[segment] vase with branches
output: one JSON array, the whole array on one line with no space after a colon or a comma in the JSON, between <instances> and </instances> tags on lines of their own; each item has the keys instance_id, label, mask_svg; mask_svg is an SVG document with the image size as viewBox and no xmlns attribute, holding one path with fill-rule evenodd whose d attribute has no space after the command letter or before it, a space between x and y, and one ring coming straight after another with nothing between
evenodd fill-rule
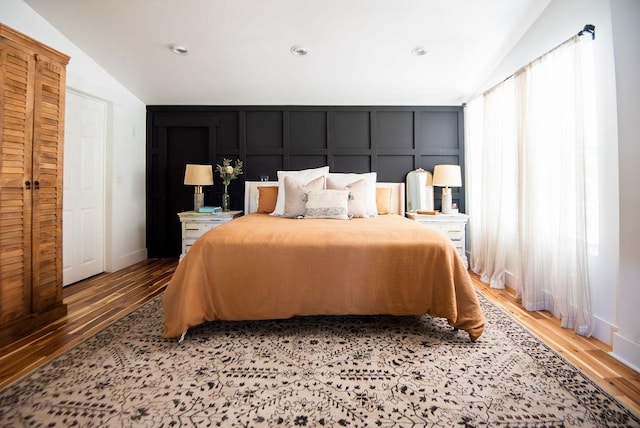
<instances>
[{"instance_id":1,"label":"vase with branches","mask_svg":"<svg viewBox=\"0 0 640 428\"><path fill-rule=\"evenodd\" d=\"M236 160L234 165L232 165L231 160L224 158L222 164L216 164L216 171L220 174L224 187L224 192L222 198L222 211L230 211L230 197L228 191L228 187L232 180L236 179L238 176L242 174L243 162L240 160Z\"/></svg>"}]
</instances>

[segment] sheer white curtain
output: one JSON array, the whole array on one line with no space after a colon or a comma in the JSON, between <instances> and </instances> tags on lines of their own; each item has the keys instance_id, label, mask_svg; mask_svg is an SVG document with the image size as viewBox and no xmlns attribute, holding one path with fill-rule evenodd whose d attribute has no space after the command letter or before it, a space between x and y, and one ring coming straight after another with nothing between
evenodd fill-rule
<instances>
[{"instance_id":1,"label":"sheer white curtain","mask_svg":"<svg viewBox=\"0 0 640 428\"><path fill-rule=\"evenodd\" d=\"M465 110L467 156L471 245L471 268L493 287L504 287L506 272L512 273L515 279L515 287L524 307L529 310L548 310L561 320L563 327L573 328L581 334L590 335L592 327L587 251L589 240L587 222L593 193L590 167L595 149L592 111L594 107L591 54L591 43L576 37L518 71L515 76L469 103Z\"/></svg>"},{"instance_id":2,"label":"sheer white curtain","mask_svg":"<svg viewBox=\"0 0 640 428\"><path fill-rule=\"evenodd\" d=\"M590 52L591 43L576 37L528 66L516 76L519 95L521 128L519 166L519 242L521 262L520 279L517 290L527 310L548 310L561 320L563 327L578 329L582 334L590 334L592 327L588 265L587 202L589 191L587 184L589 150L596 150L588 138L593 135L585 132L589 124L584 121L594 104L590 82L584 78L585 72L593 68Z\"/></svg>"},{"instance_id":3,"label":"sheer white curtain","mask_svg":"<svg viewBox=\"0 0 640 428\"><path fill-rule=\"evenodd\" d=\"M470 217L470 243L472 248L470 264L472 270L480 275L482 281L488 283L494 288L504 288L508 266L508 254L515 249L517 207L515 174L517 165L516 105L515 89L513 79L493 89L483 97L479 97L467 104L465 114L467 158L469 160L466 165L468 213Z\"/></svg>"}]
</instances>

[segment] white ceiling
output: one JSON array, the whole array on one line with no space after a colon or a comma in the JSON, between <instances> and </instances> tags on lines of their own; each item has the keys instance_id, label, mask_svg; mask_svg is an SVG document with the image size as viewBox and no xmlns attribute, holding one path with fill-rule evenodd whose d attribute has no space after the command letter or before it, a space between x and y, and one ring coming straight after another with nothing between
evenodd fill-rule
<instances>
[{"instance_id":1,"label":"white ceiling","mask_svg":"<svg viewBox=\"0 0 640 428\"><path fill-rule=\"evenodd\" d=\"M549 0L56 0L24 0L28 4L131 91L147 105L460 105L473 95L548 4ZM174 55L167 47L174 42L186 45L191 50L187 56ZM304 44L311 52L304 58L290 54L291 45ZM424 46L429 54L419 57L410 53L418 45Z\"/></svg>"}]
</instances>

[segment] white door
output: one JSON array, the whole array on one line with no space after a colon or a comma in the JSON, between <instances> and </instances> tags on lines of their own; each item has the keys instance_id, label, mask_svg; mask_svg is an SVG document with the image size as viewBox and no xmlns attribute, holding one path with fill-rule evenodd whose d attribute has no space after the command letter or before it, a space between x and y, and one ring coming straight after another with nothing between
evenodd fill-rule
<instances>
[{"instance_id":1,"label":"white door","mask_svg":"<svg viewBox=\"0 0 640 428\"><path fill-rule=\"evenodd\" d=\"M105 226L104 203L105 196L104 179L106 120L106 102L67 90L66 97L64 155L63 230L63 285L67 285L103 272L104 268Z\"/></svg>"}]
</instances>

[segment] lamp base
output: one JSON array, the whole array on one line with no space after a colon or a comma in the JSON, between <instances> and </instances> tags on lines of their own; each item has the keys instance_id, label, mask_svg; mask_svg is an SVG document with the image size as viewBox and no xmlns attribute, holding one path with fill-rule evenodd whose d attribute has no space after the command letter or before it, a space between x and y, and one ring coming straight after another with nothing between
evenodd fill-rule
<instances>
[{"instance_id":1,"label":"lamp base","mask_svg":"<svg viewBox=\"0 0 640 428\"><path fill-rule=\"evenodd\" d=\"M194 193L194 211L196 211L197 212L203 205L204 207L204 193Z\"/></svg>"},{"instance_id":2,"label":"lamp base","mask_svg":"<svg viewBox=\"0 0 640 428\"><path fill-rule=\"evenodd\" d=\"M452 198L451 191L450 189L446 187L442 189L442 197L441 212L444 214L451 214L453 213L452 208Z\"/></svg>"}]
</instances>

